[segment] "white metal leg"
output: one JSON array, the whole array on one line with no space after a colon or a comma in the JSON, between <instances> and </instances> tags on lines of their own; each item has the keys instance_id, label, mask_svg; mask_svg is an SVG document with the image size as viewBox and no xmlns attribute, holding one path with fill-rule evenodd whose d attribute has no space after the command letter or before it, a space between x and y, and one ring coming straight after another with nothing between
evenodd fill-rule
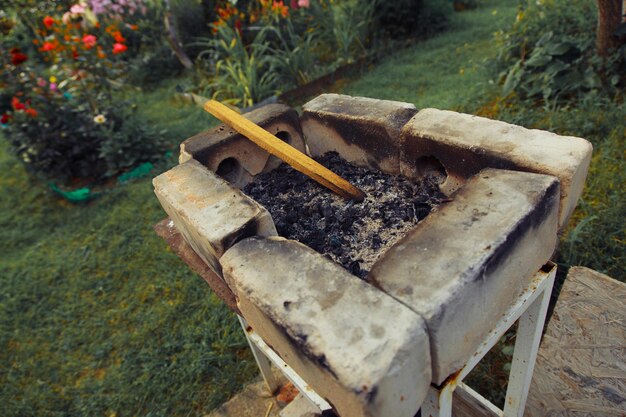
<instances>
[{"instance_id":1,"label":"white metal leg","mask_svg":"<svg viewBox=\"0 0 626 417\"><path fill-rule=\"evenodd\" d=\"M551 281L544 291L542 296L538 297L519 319L515 346L506 397L504 412L504 417L522 417L523 415L541 338L550 298L554 276L552 274Z\"/></svg>"},{"instance_id":2,"label":"white metal leg","mask_svg":"<svg viewBox=\"0 0 626 417\"><path fill-rule=\"evenodd\" d=\"M262 375L268 387L276 387L270 390L270 392L275 392L279 385L271 371L270 364L274 364L293 384L305 398L321 411L332 410L331 406L325 399L320 396L287 364L263 340L263 339L250 328L244 318L238 316L249 344Z\"/></svg>"},{"instance_id":3,"label":"white metal leg","mask_svg":"<svg viewBox=\"0 0 626 417\"><path fill-rule=\"evenodd\" d=\"M421 409L422 417L451 417L453 393L457 386L462 386L465 393L470 396L485 409L490 411L493 415L508 417L522 417L524 410L543 327L556 272L556 267L553 263L548 271L540 270L535 276L527 288L499 322L478 351L471 358L455 377L450 379L441 387L431 386L426 399ZM462 381L506 332L519 318L519 322L506 399L506 405L504 411L499 409L466 385Z\"/></svg>"},{"instance_id":4,"label":"white metal leg","mask_svg":"<svg viewBox=\"0 0 626 417\"><path fill-rule=\"evenodd\" d=\"M279 382L271 371L271 363L270 361L250 338L247 322L240 316L238 316L239 321L243 329L245 335L261 374L270 393L273 394L279 389Z\"/></svg>"}]
</instances>

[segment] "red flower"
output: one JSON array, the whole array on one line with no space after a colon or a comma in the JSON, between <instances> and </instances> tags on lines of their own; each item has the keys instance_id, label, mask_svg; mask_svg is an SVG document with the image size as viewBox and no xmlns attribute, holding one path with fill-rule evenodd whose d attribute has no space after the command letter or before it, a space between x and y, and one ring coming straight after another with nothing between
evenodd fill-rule
<instances>
[{"instance_id":1,"label":"red flower","mask_svg":"<svg viewBox=\"0 0 626 417\"><path fill-rule=\"evenodd\" d=\"M10 116L7 114L3 114L1 118L0 119L0 124L7 124L10 120L11 116Z\"/></svg>"},{"instance_id":2,"label":"red flower","mask_svg":"<svg viewBox=\"0 0 626 417\"><path fill-rule=\"evenodd\" d=\"M55 23L55 21L52 17L48 16L46 16L43 20L43 24L48 28L52 27Z\"/></svg>"},{"instance_id":3,"label":"red flower","mask_svg":"<svg viewBox=\"0 0 626 417\"><path fill-rule=\"evenodd\" d=\"M35 109L32 108L24 109L25 113L34 118L35 117L39 114L38 113Z\"/></svg>"},{"instance_id":4,"label":"red flower","mask_svg":"<svg viewBox=\"0 0 626 417\"><path fill-rule=\"evenodd\" d=\"M126 41L126 40L122 35L120 31L116 31L112 33L112 35L114 38L115 42L120 43L122 43Z\"/></svg>"},{"instance_id":5,"label":"red flower","mask_svg":"<svg viewBox=\"0 0 626 417\"><path fill-rule=\"evenodd\" d=\"M14 110L19 111L23 110L27 107L22 103L20 102L18 98L14 96L12 99L11 103Z\"/></svg>"},{"instance_id":6,"label":"red flower","mask_svg":"<svg viewBox=\"0 0 626 417\"><path fill-rule=\"evenodd\" d=\"M28 58L25 54L21 53L19 49L15 48L14 47L11 51L12 56L11 63L16 66L19 65L28 59Z\"/></svg>"},{"instance_id":7,"label":"red flower","mask_svg":"<svg viewBox=\"0 0 626 417\"><path fill-rule=\"evenodd\" d=\"M127 46L121 43L115 43L113 46L113 54L116 54L121 53L127 50L128 49Z\"/></svg>"},{"instance_id":8,"label":"red flower","mask_svg":"<svg viewBox=\"0 0 626 417\"><path fill-rule=\"evenodd\" d=\"M40 49L42 51L51 51L55 49L56 47L56 45L52 42L44 42L44 43Z\"/></svg>"},{"instance_id":9,"label":"red flower","mask_svg":"<svg viewBox=\"0 0 626 417\"><path fill-rule=\"evenodd\" d=\"M89 34L87 34L83 36L82 41L85 47L85 48L89 49L95 46L96 44L97 39L96 36Z\"/></svg>"}]
</instances>

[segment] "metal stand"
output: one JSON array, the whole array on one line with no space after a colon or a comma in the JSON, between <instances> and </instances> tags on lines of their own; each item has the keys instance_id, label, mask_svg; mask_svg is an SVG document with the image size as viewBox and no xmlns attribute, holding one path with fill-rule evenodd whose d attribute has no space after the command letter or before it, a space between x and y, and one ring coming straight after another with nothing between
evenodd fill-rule
<instances>
[{"instance_id":1,"label":"metal stand","mask_svg":"<svg viewBox=\"0 0 626 417\"><path fill-rule=\"evenodd\" d=\"M556 266L548 262L533 278L527 289L522 292L516 301L503 316L481 346L454 378L439 387L432 384L420 411L423 417L451 417L453 409L452 402L455 391L463 397L465 402L474 402L481 414L491 416L522 417L527 397L556 272ZM463 380L505 333L519 318L519 322L504 410L501 410L468 386L464 384ZM271 393L277 390L278 384L270 368L271 362L281 371L308 400L322 411L333 409L329 403L321 397L251 329L243 318L239 317L240 322L266 384Z\"/></svg>"},{"instance_id":2,"label":"metal stand","mask_svg":"<svg viewBox=\"0 0 626 417\"><path fill-rule=\"evenodd\" d=\"M439 387L431 385L426 399L422 406L422 416L439 417L452 417L452 400L455 389L459 390L463 397L473 400L486 415L512 417L522 417L534 368L542 332L556 272L556 266L549 262L534 277L529 286L519 297L514 304L497 324L486 340L456 376ZM462 382L463 380L505 333L519 318L519 322L504 409L501 410Z\"/></svg>"},{"instance_id":3,"label":"metal stand","mask_svg":"<svg viewBox=\"0 0 626 417\"><path fill-rule=\"evenodd\" d=\"M303 396L322 412L328 410L333 410L328 402L320 396L287 364L265 343L261 337L252 330L243 317L238 316L240 322L266 385L270 392L273 393L280 387L270 368L272 362L299 391Z\"/></svg>"}]
</instances>

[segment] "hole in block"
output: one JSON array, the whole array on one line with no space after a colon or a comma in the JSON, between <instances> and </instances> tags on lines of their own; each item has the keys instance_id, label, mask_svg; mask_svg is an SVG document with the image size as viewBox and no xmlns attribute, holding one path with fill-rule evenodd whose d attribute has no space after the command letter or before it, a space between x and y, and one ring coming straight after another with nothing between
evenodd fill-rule
<instances>
[{"instance_id":1,"label":"hole in block","mask_svg":"<svg viewBox=\"0 0 626 417\"><path fill-rule=\"evenodd\" d=\"M416 172L420 178L431 178L435 180L438 184L443 184L447 177L447 172L445 168L438 159L432 156L424 156L417 159L415 163L416 168Z\"/></svg>"}]
</instances>

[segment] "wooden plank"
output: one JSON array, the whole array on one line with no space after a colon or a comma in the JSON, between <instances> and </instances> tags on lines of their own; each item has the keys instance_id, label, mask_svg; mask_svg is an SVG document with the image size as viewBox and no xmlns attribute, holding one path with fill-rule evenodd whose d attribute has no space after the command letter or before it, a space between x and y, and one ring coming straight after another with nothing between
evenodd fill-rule
<instances>
[{"instance_id":1,"label":"wooden plank","mask_svg":"<svg viewBox=\"0 0 626 417\"><path fill-rule=\"evenodd\" d=\"M229 309L238 314L240 314L239 310L237 306L235 296L223 279L214 272L209 267L195 252L186 242L178 231L169 217L154 225L153 227L158 236L164 239L174 252L195 272L203 278L219 298L225 302Z\"/></svg>"},{"instance_id":2,"label":"wooden plank","mask_svg":"<svg viewBox=\"0 0 626 417\"><path fill-rule=\"evenodd\" d=\"M496 407L471 388L465 384L460 383L453 393L452 414L455 417L502 417L502 411L496 409Z\"/></svg>"},{"instance_id":3,"label":"wooden plank","mask_svg":"<svg viewBox=\"0 0 626 417\"><path fill-rule=\"evenodd\" d=\"M271 154L279 158L304 174L343 197L361 202L366 195L347 181L304 154L226 106L214 100L210 100L203 105L205 110L243 135Z\"/></svg>"},{"instance_id":4,"label":"wooden plank","mask_svg":"<svg viewBox=\"0 0 626 417\"><path fill-rule=\"evenodd\" d=\"M561 292L538 354L537 362L530 389L525 416L567 415L572 417L595 416L626 416L626 309L623 304L626 299L626 285L607 276L586 268L572 267Z\"/></svg>"}]
</instances>

